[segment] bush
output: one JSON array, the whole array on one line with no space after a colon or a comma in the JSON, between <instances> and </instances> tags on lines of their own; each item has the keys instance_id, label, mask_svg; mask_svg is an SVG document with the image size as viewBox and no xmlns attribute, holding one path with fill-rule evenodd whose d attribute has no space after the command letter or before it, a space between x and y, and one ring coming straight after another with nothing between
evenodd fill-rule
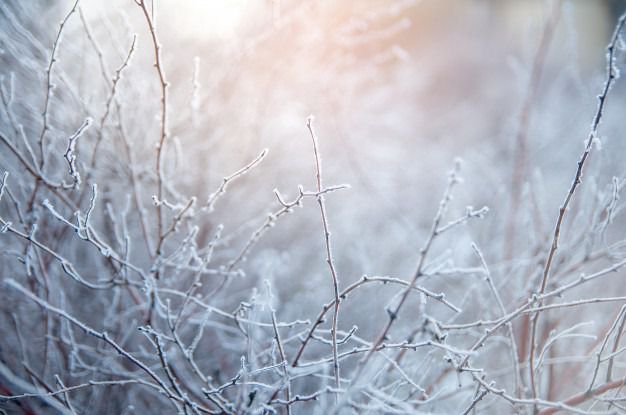
<instances>
[{"instance_id":1,"label":"bush","mask_svg":"<svg viewBox=\"0 0 626 415\"><path fill-rule=\"evenodd\" d=\"M622 130L619 69L623 60L623 14L609 39L606 72L598 83L584 66L580 71L554 63L579 31L561 29L581 5L553 3L535 41L510 49L506 39L493 39L487 51L481 43L503 28L480 28L482 12L504 6L459 3L444 6L445 25L426 27L441 6L408 2L353 4L279 2L254 6L236 27L229 2L170 6L138 0L115 8L76 1L59 4L7 2L0 4L1 55L0 90L0 267L2 278L0 314L0 412L32 414L260 413L623 413L625 300L623 281L626 250L620 193L624 186ZM517 84L500 66L515 53L522 56ZM466 161L455 160L444 184L442 164L460 152ZM478 28L475 41L458 42ZM212 24L215 34L197 37ZM205 22L206 10L221 14ZM430 33L428 41L411 37Z\"/></svg>"}]
</instances>

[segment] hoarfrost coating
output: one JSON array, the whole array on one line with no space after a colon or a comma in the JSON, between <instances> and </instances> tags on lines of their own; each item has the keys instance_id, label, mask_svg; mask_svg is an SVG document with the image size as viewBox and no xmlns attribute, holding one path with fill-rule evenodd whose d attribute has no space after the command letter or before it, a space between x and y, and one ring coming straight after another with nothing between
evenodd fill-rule
<instances>
[{"instance_id":1,"label":"hoarfrost coating","mask_svg":"<svg viewBox=\"0 0 626 415\"><path fill-rule=\"evenodd\" d=\"M0 391L0 412L14 414L481 414L626 413L625 399L626 249L623 190L626 183L624 126L624 14L615 3L557 0L549 2L381 1L166 2L73 0L56 2L0 2Z\"/></svg>"}]
</instances>

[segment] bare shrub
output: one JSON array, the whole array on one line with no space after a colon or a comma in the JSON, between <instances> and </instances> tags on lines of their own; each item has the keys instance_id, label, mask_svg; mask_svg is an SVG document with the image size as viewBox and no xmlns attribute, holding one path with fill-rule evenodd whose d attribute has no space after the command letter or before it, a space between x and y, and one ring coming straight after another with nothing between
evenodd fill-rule
<instances>
[{"instance_id":1,"label":"bare shrub","mask_svg":"<svg viewBox=\"0 0 626 415\"><path fill-rule=\"evenodd\" d=\"M233 37L186 41L176 13L195 9L182 1L180 8L139 0L121 3L100 16L96 2L75 0L50 6L43 2L0 2L0 273L0 412L29 414L452 413L626 413L624 347L626 242L620 195L624 185L623 100L619 74L623 60L625 15L620 16L608 41L606 70L599 82L582 70L578 74L548 63L560 27L574 5L550 2L536 47L522 67L517 100L510 82L485 62L478 66L494 76L479 82L499 91L494 113L483 113L463 105L441 110L473 88L424 92L438 80L418 81L401 35L427 6L409 1L333 5L331 1L258 5ZM458 75L448 57L425 67L450 79L479 80L481 71ZM426 56L438 56L431 44L452 46L460 40L447 29L429 29L442 36L419 46ZM584 92L573 99L571 86L598 95L595 109ZM420 125L429 143L413 137L414 122ZM422 107L410 105L412 93L428 98ZM471 16L474 7L445 5ZM452 165L445 184L442 159ZM452 149L465 157L452 162ZM507 57L494 52L499 66Z\"/></svg>"}]
</instances>

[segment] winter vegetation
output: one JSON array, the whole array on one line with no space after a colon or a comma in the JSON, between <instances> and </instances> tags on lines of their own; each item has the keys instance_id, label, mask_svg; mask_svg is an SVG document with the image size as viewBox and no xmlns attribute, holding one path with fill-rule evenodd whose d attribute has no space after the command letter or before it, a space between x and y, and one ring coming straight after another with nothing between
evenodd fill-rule
<instances>
[{"instance_id":1,"label":"winter vegetation","mask_svg":"<svg viewBox=\"0 0 626 415\"><path fill-rule=\"evenodd\" d=\"M626 65L626 16L622 2L572 0L501 2L483 0L299 1L7 0L0 3L0 414L139 414L626 414L626 223L622 193L626 183L626 85L619 75Z\"/></svg>"}]
</instances>

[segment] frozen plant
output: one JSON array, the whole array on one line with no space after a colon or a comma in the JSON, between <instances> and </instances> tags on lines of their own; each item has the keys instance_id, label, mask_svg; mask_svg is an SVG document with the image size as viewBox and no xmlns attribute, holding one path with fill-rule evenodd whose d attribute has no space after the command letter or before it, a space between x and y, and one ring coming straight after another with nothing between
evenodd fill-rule
<instances>
[{"instance_id":1,"label":"frozen plant","mask_svg":"<svg viewBox=\"0 0 626 415\"><path fill-rule=\"evenodd\" d=\"M623 42L626 14L618 18L607 44L606 69L599 86L589 74L550 64L550 47L564 49L558 30L582 4L551 1L528 63L510 63L521 75L517 84L482 62L491 76L482 81L501 93L499 104L514 116L479 111L480 104L447 106L471 91L467 84L425 93L441 72L448 79L479 76L437 59L419 68L432 78L417 79L416 49L433 58L448 46L470 61L476 45L454 48L456 17L480 20L494 5L445 4L447 27L429 29L441 36L409 43L424 26L413 22L439 9L433 2L275 2L252 5L229 30L235 33L196 38L192 13L217 12L211 24L227 23L232 4L181 2L179 7L146 0L124 0L110 8L85 0L46 2L0 2L0 377L0 413L13 414L479 414L625 413L626 241L621 193L626 183L623 168L623 120L617 116L626 105L619 73L625 58ZM598 98L594 109L583 92L587 86ZM569 94L574 84L585 100L578 103ZM415 122L429 141L415 138ZM420 108L412 94L429 97ZM559 109L576 117L563 123Z\"/></svg>"}]
</instances>

